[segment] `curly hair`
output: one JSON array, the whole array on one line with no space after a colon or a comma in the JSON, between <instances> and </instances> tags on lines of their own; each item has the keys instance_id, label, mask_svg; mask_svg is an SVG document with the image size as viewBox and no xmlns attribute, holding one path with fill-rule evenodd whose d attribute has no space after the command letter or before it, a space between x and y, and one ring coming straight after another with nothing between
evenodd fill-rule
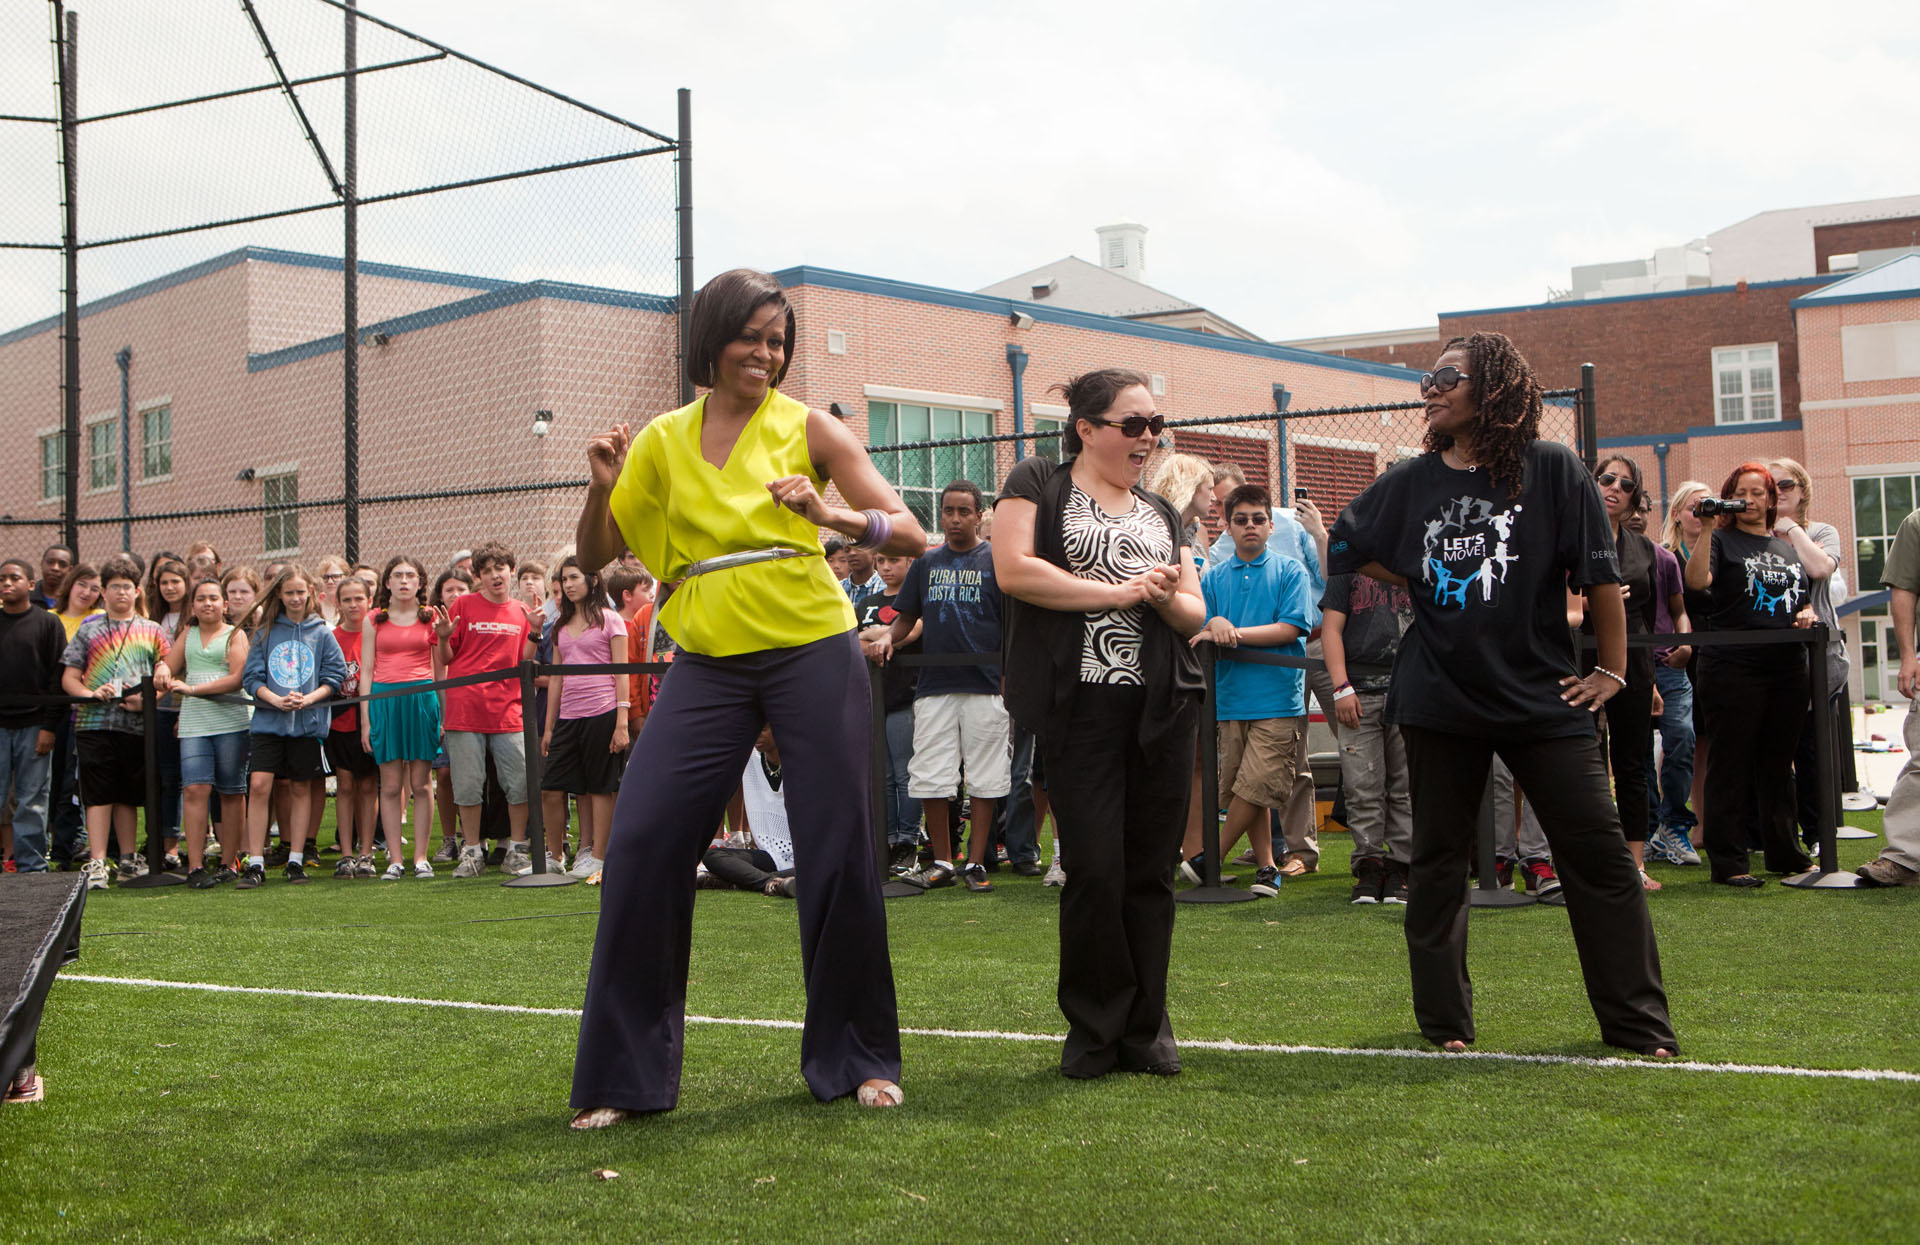
<instances>
[{"instance_id":1,"label":"curly hair","mask_svg":"<svg viewBox=\"0 0 1920 1245\"><path fill-rule=\"evenodd\" d=\"M1504 484L1511 495L1518 495L1524 487L1524 457L1527 446L1538 438L1543 391L1529 364L1506 335L1496 332L1476 332L1448 340L1441 353L1463 349L1469 356L1468 374L1479 413L1470 428L1475 455L1496 483ZM1454 445L1454 437L1428 428L1423 445L1428 452L1440 452Z\"/></svg>"}]
</instances>

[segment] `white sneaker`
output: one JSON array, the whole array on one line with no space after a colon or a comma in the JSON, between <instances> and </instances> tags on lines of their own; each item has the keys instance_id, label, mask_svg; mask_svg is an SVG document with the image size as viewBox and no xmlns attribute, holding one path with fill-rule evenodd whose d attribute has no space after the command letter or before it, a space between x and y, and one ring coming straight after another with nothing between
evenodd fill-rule
<instances>
[{"instance_id":1,"label":"white sneaker","mask_svg":"<svg viewBox=\"0 0 1920 1245\"><path fill-rule=\"evenodd\" d=\"M577 853L570 871L571 876L583 879L589 876L600 868L602 862L594 856L590 849L583 847Z\"/></svg>"},{"instance_id":2,"label":"white sneaker","mask_svg":"<svg viewBox=\"0 0 1920 1245\"><path fill-rule=\"evenodd\" d=\"M502 872L513 877L528 876L532 871L532 861L527 844L523 842L509 842L500 867Z\"/></svg>"},{"instance_id":3,"label":"white sneaker","mask_svg":"<svg viewBox=\"0 0 1920 1245\"><path fill-rule=\"evenodd\" d=\"M391 862L386 870L381 875L381 880L392 881L401 880L405 878L407 872L406 867L402 862L396 860Z\"/></svg>"},{"instance_id":4,"label":"white sneaker","mask_svg":"<svg viewBox=\"0 0 1920 1245\"><path fill-rule=\"evenodd\" d=\"M105 859L89 859L81 871L86 879L85 886L87 890L103 890L108 888L113 870Z\"/></svg>"},{"instance_id":5,"label":"white sneaker","mask_svg":"<svg viewBox=\"0 0 1920 1245\"><path fill-rule=\"evenodd\" d=\"M1056 855L1043 877L1043 886L1052 887L1063 887L1066 879L1065 871L1058 857Z\"/></svg>"},{"instance_id":6,"label":"white sneaker","mask_svg":"<svg viewBox=\"0 0 1920 1245\"><path fill-rule=\"evenodd\" d=\"M481 877L486 869L486 856L485 849L478 845L462 847L458 861L453 872L453 877L457 879Z\"/></svg>"},{"instance_id":7,"label":"white sneaker","mask_svg":"<svg viewBox=\"0 0 1920 1245\"><path fill-rule=\"evenodd\" d=\"M417 860L413 866L413 876L420 880L432 880L435 876L435 872L431 863L426 860Z\"/></svg>"},{"instance_id":8,"label":"white sneaker","mask_svg":"<svg viewBox=\"0 0 1920 1245\"><path fill-rule=\"evenodd\" d=\"M131 871L129 876L136 878L147 876L150 870L144 854L136 852L129 857ZM123 862L122 873L122 881L128 880L129 872L128 866Z\"/></svg>"},{"instance_id":9,"label":"white sneaker","mask_svg":"<svg viewBox=\"0 0 1920 1245\"><path fill-rule=\"evenodd\" d=\"M546 853L546 873L553 875L566 875L568 871L564 860L556 858L552 853Z\"/></svg>"}]
</instances>

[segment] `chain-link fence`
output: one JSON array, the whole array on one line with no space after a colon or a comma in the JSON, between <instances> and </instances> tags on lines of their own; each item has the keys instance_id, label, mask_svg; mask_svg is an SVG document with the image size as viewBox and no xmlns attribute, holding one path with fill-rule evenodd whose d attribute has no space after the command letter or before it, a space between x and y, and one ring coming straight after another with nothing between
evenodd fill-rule
<instances>
[{"instance_id":1,"label":"chain-link fence","mask_svg":"<svg viewBox=\"0 0 1920 1245\"><path fill-rule=\"evenodd\" d=\"M1425 431L1424 402L1407 401L1169 418L1159 446L1149 460L1142 479L1151 482L1160 463L1174 451L1200 456L1216 468L1228 462L1239 465L1251 481L1270 488L1278 505L1285 505L1303 489L1329 522L1389 465L1420 454ZM936 489L947 481L966 477L992 491L989 482L1002 479L1019 453L1035 453L1056 461L1060 454L1058 421L1043 421L1029 431L869 446L869 453L878 457L933 452L921 474ZM1579 451L1591 464L1595 449L1592 369L1587 368L1579 386L1546 390L1539 435ZM926 499L930 492L909 501L930 533L937 530L937 518Z\"/></svg>"},{"instance_id":2,"label":"chain-link fence","mask_svg":"<svg viewBox=\"0 0 1920 1245\"><path fill-rule=\"evenodd\" d=\"M686 95L674 133L625 120L331 0L126 0L86 5L57 1L0 12L0 426L25 451L0 473L0 509L20 544L71 542L85 559L211 541L230 562L411 553L433 563L486 536L534 553L572 527L586 439L614 419L634 419L680 402L678 309L690 274Z\"/></svg>"}]
</instances>

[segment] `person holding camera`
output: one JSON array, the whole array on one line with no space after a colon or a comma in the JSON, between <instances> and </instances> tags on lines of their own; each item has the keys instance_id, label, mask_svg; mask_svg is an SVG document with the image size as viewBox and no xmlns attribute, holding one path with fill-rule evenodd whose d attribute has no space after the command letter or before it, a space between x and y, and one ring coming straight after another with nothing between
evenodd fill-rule
<instances>
[{"instance_id":1,"label":"person holding camera","mask_svg":"<svg viewBox=\"0 0 1920 1245\"><path fill-rule=\"evenodd\" d=\"M1795 837L1793 760L1798 733L1780 729L1780 723L1798 721L1805 708L1807 689L1804 645L1783 643L1705 647L1701 653L1696 706L1713 744L1705 760L1703 835L1713 882L1745 889L1765 885L1749 871L1748 848L1743 840L1749 826L1757 824L1767 869L1779 873L1797 873L1811 866ZM1693 509L1704 521L1687 558L1685 581L1688 589L1708 592L1711 631L1779 631L1813 625L1809 573L1796 546L1775 533L1780 498L1772 474L1763 463L1747 462L1726 476L1718 498L1702 498Z\"/></svg>"}]
</instances>

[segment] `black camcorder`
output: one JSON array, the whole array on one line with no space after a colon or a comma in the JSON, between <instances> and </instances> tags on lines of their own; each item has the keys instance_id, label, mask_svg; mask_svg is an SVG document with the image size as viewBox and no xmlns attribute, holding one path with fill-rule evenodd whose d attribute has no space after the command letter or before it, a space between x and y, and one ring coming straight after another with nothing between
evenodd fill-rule
<instances>
[{"instance_id":1,"label":"black camcorder","mask_svg":"<svg viewBox=\"0 0 1920 1245\"><path fill-rule=\"evenodd\" d=\"M1704 497L1695 504L1694 513L1697 517L1705 518L1728 514L1743 514L1748 508L1748 502L1744 499L1727 499L1715 497Z\"/></svg>"}]
</instances>

